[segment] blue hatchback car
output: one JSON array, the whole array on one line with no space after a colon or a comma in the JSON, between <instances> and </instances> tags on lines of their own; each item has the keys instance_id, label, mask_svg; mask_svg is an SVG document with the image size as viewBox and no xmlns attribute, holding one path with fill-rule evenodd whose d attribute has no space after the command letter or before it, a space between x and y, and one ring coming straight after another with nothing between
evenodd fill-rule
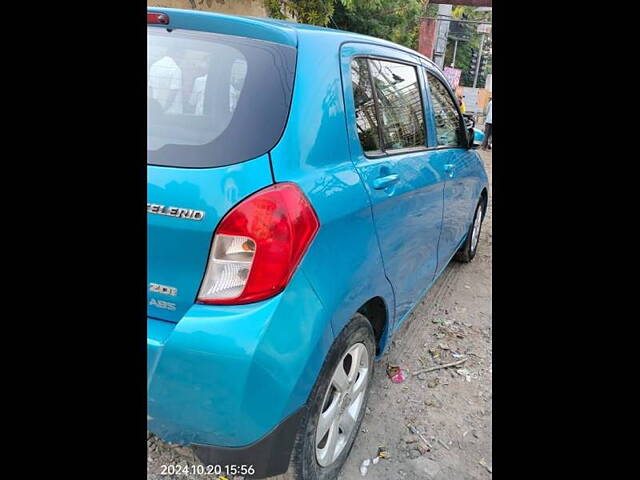
<instances>
[{"instance_id":1,"label":"blue hatchback car","mask_svg":"<svg viewBox=\"0 0 640 480\"><path fill-rule=\"evenodd\" d=\"M487 176L451 90L442 73L427 57L390 42L351 33L272 20L150 7L148 11L148 367L148 429L166 441L192 446L205 465L216 474L262 477L284 473L299 479L335 479L351 448L364 414L375 360L384 354L392 336L453 257L466 262L473 260L488 199Z\"/></svg>"}]
</instances>

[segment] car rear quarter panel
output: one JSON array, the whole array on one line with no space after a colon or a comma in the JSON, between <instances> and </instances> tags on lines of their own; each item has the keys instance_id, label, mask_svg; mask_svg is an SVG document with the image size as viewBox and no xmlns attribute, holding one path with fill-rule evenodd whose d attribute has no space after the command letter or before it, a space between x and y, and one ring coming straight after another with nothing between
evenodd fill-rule
<instances>
[{"instance_id":1,"label":"car rear quarter panel","mask_svg":"<svg viewBox=\"0 0 640 480\"><path fill-rule=\"evenodd\" d=\"M372 297L379 296L385 301L389 320L393 320L393 293L385 274L372 218L369 198L350 157L340 71L340 47L345 39L340 36L311 31L298 32L298 59L291 112L284 135L271 154L273 170L276 181L292 181L300 185L318 214L321 226L300 267L304 271L327 311L331 313L331 322L336 336L361 305ZM380 348L384 349L385 335Z\"/></svg>"}]
</instances>

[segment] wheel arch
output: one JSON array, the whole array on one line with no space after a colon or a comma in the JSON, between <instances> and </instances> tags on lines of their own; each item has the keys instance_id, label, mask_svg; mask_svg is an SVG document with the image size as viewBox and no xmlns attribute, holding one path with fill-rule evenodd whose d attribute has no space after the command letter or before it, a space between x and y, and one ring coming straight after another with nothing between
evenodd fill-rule
<instances>
[{"instance_id":1,"label":"wheel arch","mask_svg":"<svg viewBox=\"0 0 640 480\"><path fill-rule=\"evenodd\" d=\"M371 298L358 308L357 313L360 313L365 316L370 323L374 332L374 336L376 345L376 356L380 355L384 352L387 342L388 336L389 316L389 312L387 304L381 296L376 296Z\"/></svg>"}]
</instances>

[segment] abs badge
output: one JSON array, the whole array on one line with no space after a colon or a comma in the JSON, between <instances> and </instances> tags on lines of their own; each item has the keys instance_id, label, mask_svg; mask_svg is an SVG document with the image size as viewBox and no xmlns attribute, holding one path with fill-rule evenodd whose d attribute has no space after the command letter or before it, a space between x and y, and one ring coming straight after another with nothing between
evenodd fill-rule
<instances>
[{"instance_id":1,"label":"abs badge","mask_svg":"<svg viewBox=\"0 0 640 480\"><path fill-rule=\"evenodd\" d=\"M147 203L147 213L169 216L172 217L199 221L203 219L205 215L204 211L170 206L168 207L163 205Z\"/></svg>"},{"instance_id":2,"label":"abs badge","mask_svg":"<svg viewBox=\"0 0 640 480\"><path fill-rule=\"evenodd\" d=\"M157 308L165 309L171 311L175 311L176 309L176 304L162 300L157 300L153 298L152 298L149 303L150 306L153 306Z\"/></svg>"}]
</instances>

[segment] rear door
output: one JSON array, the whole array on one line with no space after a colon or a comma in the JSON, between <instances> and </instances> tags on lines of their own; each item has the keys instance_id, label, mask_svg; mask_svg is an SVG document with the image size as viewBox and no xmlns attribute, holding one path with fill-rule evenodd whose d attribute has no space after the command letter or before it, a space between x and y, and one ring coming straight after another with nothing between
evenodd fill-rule
<instances>
[{"instance_id":1,"label":"rear door","mask_svg":"<svg viewBox=\"0 0 640 480\"><path fill-rule=\"evenodd\" d=\"M291 46L244 37L184 29L178 21L171 29L148 26L148 129L147 133L148 313L150 317L177 322L195 301L205 272L213 234L220 220L233 206L249 195L273 183L268 152L278 141L286 123L292 91L296 49ZM170 19L188 17L188 13L172 13ZM212 16L209 28L216 23ZM225 31L234 30L226 24Z\"/></svg>"},{"instance_id":2,"label":"rear door","mask_svg":"<svg viewBox=\"0 0 640 480\"><path fill-rule=\"evenodd\" d=\"M372 205L373 216L386 273L394 289L396 308L395 319L403 318L433 279L437 266L437 249L443 213L444 166L442 160L428 151L425 119L427 109L424 80L417 59L410 54L374 45L353 43L342 47L342 71L352 159L368 191Z\"/></svg>"}]
</instances>

